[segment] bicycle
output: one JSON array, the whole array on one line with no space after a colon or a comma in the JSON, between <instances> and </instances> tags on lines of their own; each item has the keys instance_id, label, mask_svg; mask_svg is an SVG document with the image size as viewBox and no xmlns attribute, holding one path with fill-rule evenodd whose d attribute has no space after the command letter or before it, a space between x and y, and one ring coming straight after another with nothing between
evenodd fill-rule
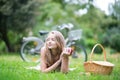
<instances>
[{"instance_id":1,"label":"bicycle","mask_svg":"<svg viewBox=\"0 0 120 80\"><path fill-rule=\"evenodd\" d=\"M23 43L21 47L21 50L20 55L23 60L23 61L30 62L40 62L40 53L41 55L40 50L43 45L44 45L45 37L48 33L48 31L39 31L39 33L43 38L41 39L37 37L23 37ZM87 54L85 49L83 45L79 44L78 44L75 42L81 39L82 30L71 30L73 26L72 26L69 24L64 24L61 26L56 27L60 29L59 30L67 29L65 30L67 30L69 35L67 36L66 41L66 47L71 47L73 49L73 53L72 57L75 58L80 57L83 62L87 61ZM75 33L79 33L80 34L75 34ZM78 53L80 53L79 55L78 57Z\"/></svg>"}]
</instances>

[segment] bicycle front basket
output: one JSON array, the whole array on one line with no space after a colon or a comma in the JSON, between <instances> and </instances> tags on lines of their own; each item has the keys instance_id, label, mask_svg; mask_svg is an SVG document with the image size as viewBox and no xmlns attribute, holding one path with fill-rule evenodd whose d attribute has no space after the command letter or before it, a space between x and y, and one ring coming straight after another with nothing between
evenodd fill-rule
<instances>
[{"instance_id":1,"label":"bicycle front basket","mask_svg":"<svg viewBox=\"0 0 120 80\"><path fill-rule=\"evenodd\" d=\"M81 39L82 35L82 30L80 29L78 30L73 30L68 33L68 36L69 40L76 40Z\"/></svg>"}]
</instances>

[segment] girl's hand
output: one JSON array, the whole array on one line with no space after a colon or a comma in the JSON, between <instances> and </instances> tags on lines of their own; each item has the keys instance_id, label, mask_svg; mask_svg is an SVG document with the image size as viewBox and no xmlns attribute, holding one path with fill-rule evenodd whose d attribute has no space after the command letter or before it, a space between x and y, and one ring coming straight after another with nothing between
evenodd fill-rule
<instances>
[{"instance_id":1,"label":"girl's hand","mask_svg":"<svg viewBox=\"0 0 120 80\"><path fill-rule=\"evenodd\" d=\"M72 55L73 51L73 49L68 47L69 48L64 48L63 53L62 51L62 55L64 55L68 56Z\"/></svg>"}]
</instances>

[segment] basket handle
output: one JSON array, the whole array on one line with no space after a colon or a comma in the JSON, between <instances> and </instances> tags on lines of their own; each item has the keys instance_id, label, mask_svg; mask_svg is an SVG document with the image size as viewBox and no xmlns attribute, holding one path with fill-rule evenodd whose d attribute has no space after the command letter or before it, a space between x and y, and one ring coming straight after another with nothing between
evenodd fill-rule
<instances>
[{"instance_id":1,"label":"basket handle","mask_svg":"<svg viewBox=\"0 0 120 80\"><path fill-rule=\"evenodd\" d=\"M94 51L97 46L100 46L102 48L104 55L104 61L106 61L106 52L104 48L101 44L96 44L93 48L90 55L90 61L92 61L92 56Z\"/></svg>"}]
</instances>

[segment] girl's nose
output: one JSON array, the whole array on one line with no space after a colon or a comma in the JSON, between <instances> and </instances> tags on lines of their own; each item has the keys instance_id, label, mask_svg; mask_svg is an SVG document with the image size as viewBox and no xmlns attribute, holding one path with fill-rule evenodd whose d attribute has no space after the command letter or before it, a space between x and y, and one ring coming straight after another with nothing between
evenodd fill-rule
<instances>
[{"instance_id":1,"label":"girl's nose","mask_svg":"<svg viewBox=\"0 0 120 80\"><path fill-rule=\"evenodd\" d=\"M51 41L47 42L50 44L51 44Z\"/></svg>"}]
</instances>

